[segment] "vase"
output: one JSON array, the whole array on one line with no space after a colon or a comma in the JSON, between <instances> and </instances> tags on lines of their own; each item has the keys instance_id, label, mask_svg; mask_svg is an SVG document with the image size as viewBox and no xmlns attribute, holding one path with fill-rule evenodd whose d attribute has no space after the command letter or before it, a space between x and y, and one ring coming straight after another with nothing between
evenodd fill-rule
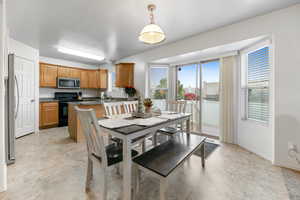
<instances>
[{"instance_id":1,"label":"vase","mask_svg":"<svg viewBox=\"0 0 300 200\"><path fill-rule=\"evenodd\" d=\"M148 113L152 112L151 111L151 106L146 106L145 108L145 112Z\"/></svg>"}]
</instances>

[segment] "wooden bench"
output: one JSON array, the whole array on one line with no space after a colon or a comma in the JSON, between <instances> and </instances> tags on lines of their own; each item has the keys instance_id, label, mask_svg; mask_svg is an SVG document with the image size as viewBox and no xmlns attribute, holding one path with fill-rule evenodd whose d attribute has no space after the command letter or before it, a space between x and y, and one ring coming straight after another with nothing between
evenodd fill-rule
<instances>
[{"instance_id":1,"label":"wooden bench","mask_svg":"<svg viewBox=\"0 0 300 200\"><path fill-rule=\"evenodd\" d=\"M139 189L139 178L140 170L148 172L154 176L160 179L160 200L166 200L167 182L168 176L180 166L200 147L201 151L202 167L205 167L204 143L206 138L198 135L190 134L183 133L180 137L175 137L160 145L133 159L135 166L136 177L135 182L135 197Z\"/></svg>"}]
</instances>

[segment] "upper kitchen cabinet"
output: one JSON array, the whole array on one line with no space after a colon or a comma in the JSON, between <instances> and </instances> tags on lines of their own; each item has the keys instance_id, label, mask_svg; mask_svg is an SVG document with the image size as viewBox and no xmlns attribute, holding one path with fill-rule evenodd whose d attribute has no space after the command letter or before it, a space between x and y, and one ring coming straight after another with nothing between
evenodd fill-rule
<instances>
[{"instance_id":1,"label":"upper kitchen cabinet","mask_svg":"<svg viewBox=\"0 0 300 200\"><path fill-rule=\"evenodd\" d=\"M78 69L73 68L69 67L58 67L58 77L74 78L80 78L80 70Z\"/></svg>"},{"instance_id":2,"label":"upper kitchen cabinet","mask_svg":"<svg viewBox=\"0 0 300 200\"><path fill-rule=\"evenodd\" d=\"M51 87L55 88L57 85L57 81L58 69L57 65L53 65L44 63L40 63L40 87Z\"/></svg>"},{"instance_id":3,"label":"upper kitchen cabinet","mask_svg":"<svg viewBox=\"0 0 300 200\"><path fill-rule=\"evenodd\" d=\"M70 71L69 68L65 67L58 67L58 77L70 77L71 73L70 75Z\"/></svg>"},{"instance_id":4,"label":"upper kitchen cabinet","mask_svg":"<svg viewBox=\"0 0 300 200\"><path fill-rule=\"evenodd\" d=\"M81 76L81 70L80 69L70 68L70 77L73 78L80 78Z\"/></svg>"},{"instance_id":5,"label":"upper kitchen cabinet","mask_svg":"<svg viewBox=\"0 0 300 200\"><path fill-rule=\"evenodd\" d=\"M98 87L98 75L100 73L96 70L89 70L88 73L88 88L97 89Z\"/></svg>"},{"instance_id":6,"label":"upper kitchen cabinet","mask_svg":"<svg viewBox=\"0 0 300 200\"><path fill-rule=\"evenodd\" d=\"M100 69L98 73L99 73L98 76L98 88L103 89L107 89L108 87L108 70L104 69Z\"/></svg>"},{"instance_id":7,"label":"upper kitchen cabinet","mask_svg":"<svg viewBox=\"0 0 300 200\"><path fill-rule=\"evenodd\" d=\"M116 81L115 83L116 87L122 87L120 88L129 87L134 87L134 63L120 63L116 65Z\"/></svg>"},{"instance_id":8,"label":"upper kitchen cabinet","mask_svg":"<svg viewBox=\"0 0 300 200\"><path fill-rule=\"evenodd\" d=\"M88 73L90 71L86 70L80 70L80 88L89 88Z\"/></svg>"}]
</instances>

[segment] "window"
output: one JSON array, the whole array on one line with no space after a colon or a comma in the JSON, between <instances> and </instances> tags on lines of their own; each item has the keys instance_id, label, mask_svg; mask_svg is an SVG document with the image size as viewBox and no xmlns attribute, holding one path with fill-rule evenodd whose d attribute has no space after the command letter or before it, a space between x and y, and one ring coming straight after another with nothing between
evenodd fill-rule
<instances>
[{"instance_id":1,"label":"window","mask_svg":"<svg viewBox=\"0 0 300 200\"><path fill-rule=\"evenodd\" d=\"M162 110L165 110L166 108L166 100L168 97L168 67L162 66L151 66L149 72L149 89L150 87L149 95L152 100L153 100L154 106Z\"/></svg>"},{"instance_id":2,"label":"window","mask_svg":"<svg viewBox=\"0 0 300 200\"><path fill-rule=\"evenodd\" d=\"M246 60L247 74L246 79L247 83L247 96L246 100L247 110L247 118L264 122L268 122L269 116L269 76L270 72L269 55L269 47L267 46L254 51L250 52L246 54Z\"/></svg>"}]
</instances>

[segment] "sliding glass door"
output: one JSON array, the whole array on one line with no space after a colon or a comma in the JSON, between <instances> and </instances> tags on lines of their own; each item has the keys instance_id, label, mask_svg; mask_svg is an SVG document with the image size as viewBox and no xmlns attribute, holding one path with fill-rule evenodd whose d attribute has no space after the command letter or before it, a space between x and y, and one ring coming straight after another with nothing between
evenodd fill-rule
<instances>
[{"instance_id":1,"label":"sliding glass door","mask_svg":"<svg viewBox=\"0 0 300 200\"><path fill-rule=\"evenodd\" d=\"M201 98L202 106L201 119L202 133L214 136L219 136L219 128L220 104L219 100L220 76L220 60L211 60L213 61L201 62L201 83L202 93Z\"/></svg>"},{"instance_id":2,"label":"sliding glass door","mask_svg":"<svg viewBox=\"0 0 300 200\"><path fill-rule=\"evenodd\" d=\"M200 94L200 64L196 63L192 63L194 64L189 64L177 66L176 72L177 70L176 91L176 96L177 100L185 100L187 103L186 112L191 113L192 113L191 125L192 131L196 132L201 133L201 122L200 117L201 119L200 110L201 112L200 106L201 108L200 99L201 99Z\"/></svg>"},{"instance_id":3,"label":"sliding glass door","mask_svg":"<svg viewBox=\"0 0 300 200\"><path fill-rule=\"evenodd\" d=\"M219 136L219 78L220 64L219 60L214 60L210 61L190 64L180 65L176 67L177 74L176 83L176 96L177 100L185 100L187 103L187 112L192 113L192 129L194 132L201 133L213 136Z\"/></svg>"}]
</instances>

